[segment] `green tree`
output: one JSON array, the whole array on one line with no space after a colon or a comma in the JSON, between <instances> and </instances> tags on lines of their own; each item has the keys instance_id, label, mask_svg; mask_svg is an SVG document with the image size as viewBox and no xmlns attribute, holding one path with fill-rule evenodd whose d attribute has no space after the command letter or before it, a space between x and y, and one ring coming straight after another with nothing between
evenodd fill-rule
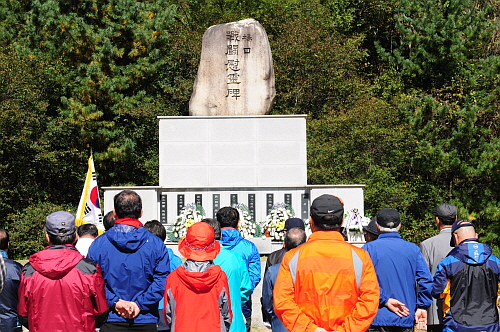
<instances>
[{"instance_id":1,"label":"green tree","mask_svg":"<svg viewBox=\"0 0 500 332\"><path fill-rule=\"evenodd\" d=\"M394 65L407 81L409 85L426 89L439 87L448 84L465 70L468 62L483 56L489 44L493 32L496 26L494 19L494 8L489 1L473 0L425 0L421 1L401 0L395 18L397 35L393 37L391 47L382 47L378 41L380 55Z\"/></svg>"},{"instance_id":2,"label":"green tree","mask_svg":"<svg viewBox=\"0 0 500 332\"><path fill-rule=\"evenodd\" d=\"M165 0L148 1L126 0L117 2L109 1L81 0L72 2L43 0L31 2L25 17L25 22L19 29L15 46L25 54L50 56L55 59L62 59L66 69L65 75L52 78L65 88L60 95L61 104L57 108L58 112L76 132L80 150L93 151L102 172L101 180L103 184L115 184L136 181L140 184L149 184L158 180L149 178L153 174L143 166L151 163L152 149L156 149L157 131L155 117L161 114L166 101L161 95L166 87L160 84L157 74L165 69L166 61L161 50L167 39L170 26L173 20L174 8Z\"/></svg>"},{"instance_id":3,"label":"green tree","mask_svg":"<svg viewBox=\"0 0 500 332\"><path fill-rule=\"evenodd\" d=\"M399 102L400 115L408 125L412 147L408 151L409 180L424 183L418 193L423 196L426 190L437 193L442 201L430 200L433 204L447 202L455 204L460 208L460 216L475 220L490 244L499 245L497 234L500 220L499 195L496 189L500 183L499 126L499 111L498 70L500 66L500 58L491 45L495 26L494 7L487 1L456 0L444 1L433 0L416 2L403 0L396 17L398 37L394 39L392 50L379 48L382 56L401 77L408 97Z\"/></svg>"},{"instance_id":4,"label":"green tree","mask_svg":"<svg viewBox=\"0 0 500 332\"><path fill-rule=\"evenodd\" d=\"M3 216L41 201L50 200L55 203L70 202L77 202L78 198L73 195L81 190L82 182L81 177L85 162L77 144L73 144L76 130L55 112L60 86L48 77L60 71L60 63L54 61L32 56L21 56L13 50L5 49L0 52L0 158L0 212Z\"/></svg>"},{"instance_id":5,"label":"green tree","mask_svg":"<svg viewBox=\"0 0 500 332\"><path fill-rule=\"evenodd\" d=\"M9 232L11 245L10 252L10 257L14 259L26 259L31 255L39 251L44 249L47 244L45 236L45 224L46 218L50 213L58 211L69 211L73 213L67 205L57 205L49 203L38 203L12 214L8 215L6 221L8 225L7 229Z\"/></svg>"}]
</instances>

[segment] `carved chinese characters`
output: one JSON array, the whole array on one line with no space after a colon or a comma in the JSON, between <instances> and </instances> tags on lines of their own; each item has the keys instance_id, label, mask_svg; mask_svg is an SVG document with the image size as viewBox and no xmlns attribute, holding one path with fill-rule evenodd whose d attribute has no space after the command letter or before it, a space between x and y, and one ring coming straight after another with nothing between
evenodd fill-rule
<instances>
[{"instance_id":1,"label":"carved chinese characters","mask_svg":"<svg viewBox=\"0 0 500 332\"><path fill-rule=\"evenodd\" d=\"M204 33L201 58L197 76L189 106L190 115L196 116L217 115L260 115L269 113L275 94L275 83L271 52L266 32L258 22L252 19L212 26Z\"/></svg>"}]
</instances>

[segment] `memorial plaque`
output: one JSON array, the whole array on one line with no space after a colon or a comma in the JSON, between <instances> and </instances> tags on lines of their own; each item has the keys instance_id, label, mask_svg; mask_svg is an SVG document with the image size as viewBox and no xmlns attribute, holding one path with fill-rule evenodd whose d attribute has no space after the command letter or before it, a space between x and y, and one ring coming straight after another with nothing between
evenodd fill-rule
<instances>
[{"instance_id":1,"label":"memorial plaque","mask_svg":"<svg viewBox=\"0 0 500 332\"><path fill-rule=\"evenodd\" d=\"M267 194L266 197L267 210L267 214L269 214L274 204L274 195L272 194Z\"/></svg>"},{"instance_id":2,"label":"memorial plaque","mask_svg":"<svg viewBox=\"0 0 500 332\"><path fill-rule=\"evenodd\" d=\"M284 197L284 203L290 206L292 206L292 194L285 194Z\"/></svg>"},{"instance_id":3,"label":"memorial plaque","mask_svg":"<svg viewBox=\"0 0 500 332\"><path fill-rule=\"evenodd\" d=\"M162 224L166 224L168 223L167 216L167 196L165 195L160 195L160 221Z\"/></svg>"},{"instance_id":4,"label":"memorial plaque","mask_svg":"<svg viewBox=\"0 0 500 332\"><path fill-rule=\"evenodd\" d=\"M184 198L185 198L183 194L178 194L177 197L177 215L179 215L182 210L182 209L185 205L185 201Z\"/></svg>"},{"instance_id":5,"label":"memorial plaque","mask_svg":"<svg viewBox=\"0 0 500 332\"><path fill-rule=\"evenodd\" d=\"M222 115L259 115L268 114L275 96L275 82L271 51L267 35L261 24L252 18L240 21L222 24L209 27L203 36L201 58L189 106L189 114L193 116Z\"/></svg>"},{"instance_id":6,"label":"memorial plaque","mask_svg":"<svg viewBox=\"0 0 500 332\"><path fill-rule=\"evenodd\" d=\"M255 194L248 194L248 207L250 212L250 216L252 221L255 221Z\"/></svg>"},{"instance_id":7,"label":"memorial plaque","mask_svg":"<svg viewBox=\"0 0 500 332\"><path fill-rule=\"evenodd\" d=\"M202 203L202 194L196 194L195 197L195 203L200 205L200 206L204 205Z\"/></svg>"},{"instance_id":8,"label":"memorial plaque","mask_svg":"<svg viewBox=\"0 0 500 332\"><path fill-rule=\"evenodd\" d=\"M309 219L309 194L306 193L301 195L301 219L305 220Z\"/></svg>"},{"instance_id":9,"label":"memorial plaque","mask_svg":"<svg viewBox=\"0 0 500 332\"><path fill-rule=\"evenodd\" d=\"M231 194L230 197L230 205L232 206L236 204L238 204L238 195L236 194Z\"/></svg>"},{"instance_id":10,"label":"memorial plaque","mask_svg":"<svg viewBox=\"0 0 500 332\"><path fill-rule=\"evenodd\" d=\"M220 208L220 194L213 194L213 218L216 218L216 214Z\"/></svg>"}]
</instances>

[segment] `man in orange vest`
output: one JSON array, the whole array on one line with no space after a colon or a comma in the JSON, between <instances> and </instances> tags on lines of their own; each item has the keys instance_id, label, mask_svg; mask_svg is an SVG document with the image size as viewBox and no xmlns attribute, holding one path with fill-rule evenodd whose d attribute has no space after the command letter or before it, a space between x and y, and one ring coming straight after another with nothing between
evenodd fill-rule
<instances>
[{"instance_id":1,"label":"man in orange vest","mask_svg":"<svg viewBox=\"0 0 500 332\"><path fill-rule=\"evenodd\" d=\"M379 288L375 271L371 260L367 252L345 241L340 231L343 222L344 208L343 202L339 197L324 194L315 199L311 205L310 222L312 234L306 243L286 253L281 264L274 290L274 302L275 312L288 331L322 332L331 331L366 331L376 315L379 304Z\"/></svg>"}]
</instances>

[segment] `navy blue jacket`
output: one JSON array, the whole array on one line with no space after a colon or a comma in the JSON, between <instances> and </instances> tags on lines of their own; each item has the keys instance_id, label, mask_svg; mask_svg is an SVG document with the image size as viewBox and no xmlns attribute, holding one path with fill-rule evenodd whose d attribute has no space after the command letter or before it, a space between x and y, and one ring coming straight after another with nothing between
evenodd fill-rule
<instances>
[{"instance_id":1,"label":"navy blue jacket","mask_svg":"<svg viewBox=\"0 0 500 332\"><path fill-rule=\"evenodd\" d=\"M7 258L6 255L3 255L6 268L6 278L2 292L0 294L0 331L5 332L21 332L22 328L19 323L17 314L18 294L18 290L20 282L20 276L22 269L22 265ZM1 250L2 255L6 253Z\"/></svg>"},{"instance_id":2,"label":"navy blue jacket","mask_svg":"<svg viewBox=\"0 0 500 332\"><path fill-rule=\"evenodd\" d=\"M107 322L157 323L159 318L158 305L163 296L166 278L169 273L169 255L163 241L143 227L136 228L129 225L115 224L112 228L94 240L89 249L87 257L98 263L102 270L106 288L106 297L110 307L119 299L136 302L141 312L134 320L127 320L111 311L109 315Z\"/></svg>"},{"instance_id":3,"label":"navy blue jacket","mask_svg":"<svg viewBox=\"0 0 500 332\"><path fill-rule=\"evenodd\" d=\"M274 311L273 296L273 291L276 280L280 268L281 262L270 266L265 273L263 281L262 290L262 304L266 312L271 318L272 332L288 332L288 331L283 324L276 315Z\"/></svg>"},{"instance_id":4,"label":"navy blue jacket","mask_svg":"<svg viewBox=\"0 0 500 332\"><path fill-rule=\"evenodd\" d=\"M381 233L377 240L367 243L362 247L369 253L374 265L380 287L384 290L388 297L397 299L406 305L410 311L410 315L401 318L384 307L379 308L378 312L372 325L379 326L388 326L411 327L415 326L414 313L417 308L426 309L432 302L431 292L432 288L432 278L427 264L422 255L418 246L410 242L403 240L398 233Z\"/></svg>"},{"instance_id":5,"label":"navy blue jacket","mask_svg":"<svg viewBox=\"0 0 500 332\"><path fill-rule=\"evenodd\" d=\"M475 239L468 239L458 245L439 263L434 278L432 294L436 298L440 297L444 298L443 307L445 316L443 321L446 331L474 332L479 331L496 332L500 331L498 311L496 307L500 278L500 260L492 254L491 248L485 244L480 243Z\"/></svg>"}]
</instances>

